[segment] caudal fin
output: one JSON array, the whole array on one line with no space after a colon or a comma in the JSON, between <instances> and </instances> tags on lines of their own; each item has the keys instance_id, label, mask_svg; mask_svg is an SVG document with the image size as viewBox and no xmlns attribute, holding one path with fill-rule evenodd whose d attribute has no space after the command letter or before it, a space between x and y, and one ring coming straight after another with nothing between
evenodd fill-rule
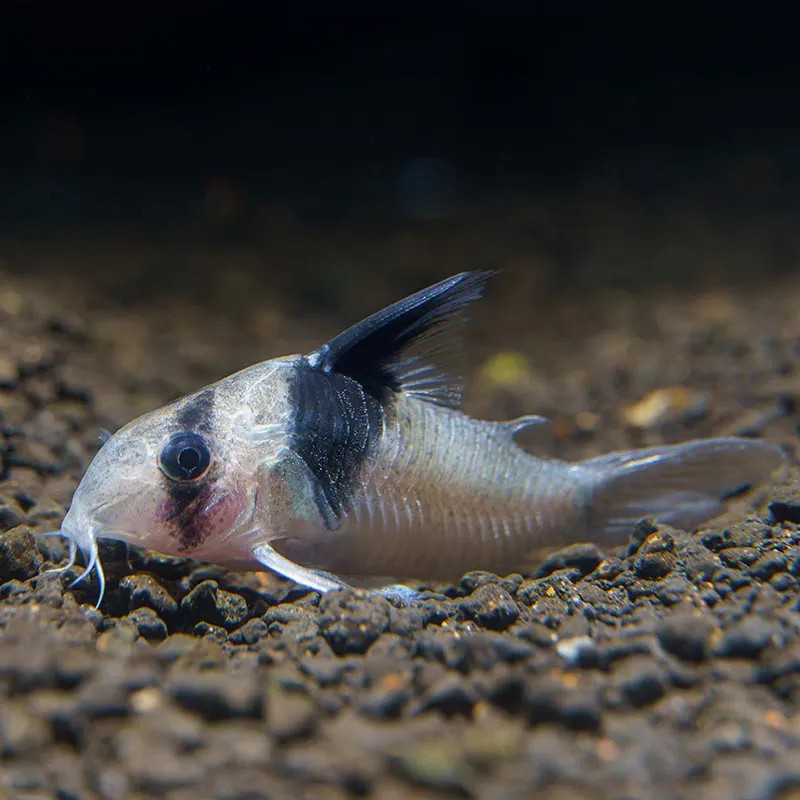
<instances>
[{"instance_id":1,"label":"caudal fin","mask_svg":"<svg viewBox=\"0 0 800 800\"><path fill-rule=\"evenodd\" d=\"M587 471L586 477L594 487L589 526L590 536L593 540L612 542L621 540L640 519L647 517L678 527L690 529L721 512L723 499L745 488L765 481L785 459L778 446L756 440L737 438L719 438L610 454L583 462L579 466Z\"/></svg>"}]
</instances>

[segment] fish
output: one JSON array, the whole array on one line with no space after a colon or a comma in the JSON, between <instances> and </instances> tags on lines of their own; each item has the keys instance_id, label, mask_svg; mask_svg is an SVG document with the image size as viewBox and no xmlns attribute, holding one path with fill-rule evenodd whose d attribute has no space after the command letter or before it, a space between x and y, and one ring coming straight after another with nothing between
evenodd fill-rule
<instances>
[{"instance_id":1,"label":"fish","mask_svg":"<svg viewBox=\"0 0 800 800\"><path fill-rule=\"evenodd\" d=\"M321 593L348 587L352 581L371 580L388 594L412 590L399 581L451 580L477 569L503 574L521 571L537 551L583 541L618 546L643 517L689 530L720 512L726 497L766 480L785 460L780 446L752 438L713 438L613 453L575 462L535 455L516 442L519 432L548 424L535 414L508 421L488 421L470 417L461 408L463 381L449 365L467 354L459 336L469 306L481 297L492 272L462 272L394 303L350 327L312 352L265 360L131 421L105 440L80 481L59 531L69 544L69 568L80 550L86 566L78 581L96 572L101 603L105 585L97 540L110 537L171 556L192 558L240 570L268 570Z\"/></svg>"}]
</instances>

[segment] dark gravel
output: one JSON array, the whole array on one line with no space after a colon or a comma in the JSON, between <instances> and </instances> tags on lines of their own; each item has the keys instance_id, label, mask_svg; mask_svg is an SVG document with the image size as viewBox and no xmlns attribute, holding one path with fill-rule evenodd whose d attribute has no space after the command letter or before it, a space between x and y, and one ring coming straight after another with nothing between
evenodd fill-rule
<instances>
[{"instance_id":1,"label":"dark gravel","mask_svg":"<svg viewBox=\"0 0 800 800\"><path fill-rule=\"evenodd\" d=\"M307 349L317 332L206 317L198 307L164 304L116 307L7 275L0 285L0 797L119 798L445 797L516 798L784 798L800 792L800 498L795 461L778 483L732 501L725 515L694 533L642 523L613 551L588 543L545 554L531 574L503 576L472 572L455 585L434 585L410 608L356 589L318 597L272 575L259 577L112 545L103 549L109 588L101 610L95 611L96 583L67 588L81 568L48 574L66 555L62 543L32 535L57 528L102 426L114 428L128 418L262 355ZM579 458L614 449L751 428L795 453L797 432L794 398L800 396L800 284L787 279L780 285L658 297L610 295L591 301L562 300L512 337L496 319L514 320L520 299L502 283L475 337L491 329L494 350L476 355L471 410L493 416L534 411L554 417L553 453ZM703 412L665 414L644 427L630 425L626 409L656 388L679 385L704 396ZM531 360L512 383L491 379L484 363L511 346Z\"/></svg>"}]
</instances>

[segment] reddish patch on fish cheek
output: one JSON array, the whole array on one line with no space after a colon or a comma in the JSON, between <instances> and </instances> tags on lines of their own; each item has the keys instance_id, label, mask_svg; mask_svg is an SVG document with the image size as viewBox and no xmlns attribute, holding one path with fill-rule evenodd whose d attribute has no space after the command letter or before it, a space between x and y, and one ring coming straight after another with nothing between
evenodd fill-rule
<instances>
[{"instance_id":1,"label":"reddish patch on fish cheek","mask_svg":"<svg viewBox=\"0 0 800 800\"><path fill-rule=\"evenodd\" d=\"M229 532L236 524L245 508L246 500L246 493L239 487L235 487L222 493L198 513L198 524L208 531L208 535L223 535Z\"/></svg>"},{"instance_id":2,"label":"reddish patch on fish cheek","mask_svg":"<svg viewBox=\"0 0 800 800\"><path fill-rule=\"evenodd\" d=\"M240 484L229 487L222 491L215 491L212 482L204 486L188 487L183 497L176 496L176 492L160 506L158 513L170 536L176 538L180 544L178 551L182 554L189 554L196 550L211 537L223 537L237 524L246 508L248 496L244 488Z\"/></svg>"}]
</instances>

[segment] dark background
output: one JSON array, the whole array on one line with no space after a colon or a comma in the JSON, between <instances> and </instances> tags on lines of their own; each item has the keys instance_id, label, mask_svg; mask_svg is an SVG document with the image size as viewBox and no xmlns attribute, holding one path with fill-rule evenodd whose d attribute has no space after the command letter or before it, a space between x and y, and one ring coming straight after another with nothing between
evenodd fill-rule
<instances>
[{"instance_id":1,"label":"dark background","mask_svg":"<svg viewBox=\"0 0 800 800\"><path fill-rule=\"evenodd\" d=\"M685 4L531 3L525 7L500 3L382 3L380 12L365 13L366 4L288 1L262 5L198 2L190 6L134 4L94 7L13 4L4 17L0 143L0 232L10 241L66 241L77 251L103 240L252 248L257 257L241 270L289 272L296 284L392 269L411 275L483 266L537 270L551 287L724 279L728 275L760 276L794 268L800 168L797 33L788 4L706 3ZM197 265L186 256L174 259L170 280L181 282ZM12 263L33 271L39 262L9 244ZM398 238L426 243L397 254ZM144 279L163 268L141 264ZM91 264L82 268L103 272L102 257ZM466 237L463 251L450 246Z\"/></svg>"}]
</instances>

